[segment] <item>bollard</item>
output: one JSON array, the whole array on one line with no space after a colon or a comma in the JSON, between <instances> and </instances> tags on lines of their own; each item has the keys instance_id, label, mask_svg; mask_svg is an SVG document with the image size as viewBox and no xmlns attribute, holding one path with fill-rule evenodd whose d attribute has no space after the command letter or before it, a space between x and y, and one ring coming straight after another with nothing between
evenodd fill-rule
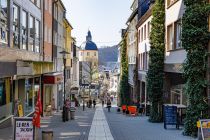
<instances>
[{"instance_id":1,"label":"bollard","mask_svg":"<svg viewBox=\"0 0 210 140\"><path fill-rule=\"evenodd\" d=\"M42 131L42 140L53 140L53 131L51 130L44 130L46 131Z\"/></svg>"},{"instance_id":2,"label":"bollard","mask_svg":"<svg viewBox=\"0 0 210 140\"><path fill-rule=\"evenodd\" d=\"M71 120L74 120L75 116L75 111L70 111L70 114Z\"/></svg>"}]
</instances>

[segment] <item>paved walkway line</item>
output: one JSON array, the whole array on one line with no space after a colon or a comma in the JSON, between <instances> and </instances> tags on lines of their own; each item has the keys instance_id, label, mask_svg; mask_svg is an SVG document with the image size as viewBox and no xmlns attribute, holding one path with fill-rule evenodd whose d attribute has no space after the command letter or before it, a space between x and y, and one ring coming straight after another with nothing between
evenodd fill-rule
<instances>
[{"instance_id":1,"label":"paved walkway line","mask_svg":"<svg viewBox=\"0 0 210 140\"><path fill-rule=\"evenodd\" d=\"M88 140L114 140L113 136L112 135L108 124L104 113L103 110L104 109L100 106L97 106L96 109L95 113L91 127L89 134Z\"/></svg>"}]
</instances>

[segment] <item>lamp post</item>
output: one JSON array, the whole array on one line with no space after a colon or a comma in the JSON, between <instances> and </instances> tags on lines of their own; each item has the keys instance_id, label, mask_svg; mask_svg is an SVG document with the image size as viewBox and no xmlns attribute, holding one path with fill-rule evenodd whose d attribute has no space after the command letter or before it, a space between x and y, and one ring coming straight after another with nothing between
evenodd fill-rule
<instances>
[{"instance_id":1,"label":"lamp post","mask_svg":"<svg viewBox=\"0 0 210 140\"><path fill-rule=\"evenodd\" d=\"M69 54L70 54L70 53L64 50L60 52L59 53L63 55L63 61L64 69L63 73L64 77L64 103L65 105L66 93L65 85L66 79L66 55Z\"/></svg>"}]
</instances>

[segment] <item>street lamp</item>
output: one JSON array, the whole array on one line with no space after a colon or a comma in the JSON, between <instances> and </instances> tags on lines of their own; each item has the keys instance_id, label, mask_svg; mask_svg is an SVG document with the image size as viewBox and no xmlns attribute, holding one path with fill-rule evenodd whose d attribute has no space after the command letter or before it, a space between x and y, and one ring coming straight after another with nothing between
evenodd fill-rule
<instances>
[{"instance_id":1,"label":"street lamp","mask_svg":"<svg viewBox=\"0 0 210 140\"><path fill-rule=\"evenodd\" d=\"M64 50L60 52L59 53L63 55L63 61L64 69L63 73L64 77L64 103L65 105L65 101L66 97L65 98L66 94L65 84L66 80L66 55L69 54L70 54L70 53Z\"/></svg>"}]
</instances>

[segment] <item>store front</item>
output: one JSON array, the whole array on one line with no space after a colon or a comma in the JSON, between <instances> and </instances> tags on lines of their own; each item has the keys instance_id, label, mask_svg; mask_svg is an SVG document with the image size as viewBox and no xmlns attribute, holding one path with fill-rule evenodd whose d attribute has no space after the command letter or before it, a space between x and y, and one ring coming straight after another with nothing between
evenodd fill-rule
<instances>
[{"instance_id":1,"label":"store front","mask_svg":"<svg viewBox=\"0 0 210 140\"><path fill-rule=\"evenodd\" d=\"M61 73L55 73L51 74L45 74L43 79L44 83L43 96L43 107L44 115L51 115L51 113L53 110L57 110L61 108L62 106L61 102L64 103L62 102L63 96L62 83L63 77Z\"/></svg>"},{"instance_id":2,"label":"store front","mask_svg":"<svg viewBox=\"0 0 210 140\"><path fill-rule=\"evenodd\" d=\"M15 97L14 114L16 116L20 116L18 117L25 116L31 116L33 113L35 109L35 106L39 90L40 90L40 86L41 82L40 77L36 76L38 77L28 77L24 79L20 79L20 78L14 82ZM18 111L18 107L21 108L22 111Z\"/></svg>"},{"instance_id":3,"label":"store front","mask_svg":"<svg viewBox=\"0 0 210 140\"><path fill-rule=\"evenodd\" d=\"M11 88L11 83L10 85L11 81L10 78L0 78L0 122L8 117L10 117L12 114L12 101L11 90L10 92Z\"/></svg>"}]
</instances>

